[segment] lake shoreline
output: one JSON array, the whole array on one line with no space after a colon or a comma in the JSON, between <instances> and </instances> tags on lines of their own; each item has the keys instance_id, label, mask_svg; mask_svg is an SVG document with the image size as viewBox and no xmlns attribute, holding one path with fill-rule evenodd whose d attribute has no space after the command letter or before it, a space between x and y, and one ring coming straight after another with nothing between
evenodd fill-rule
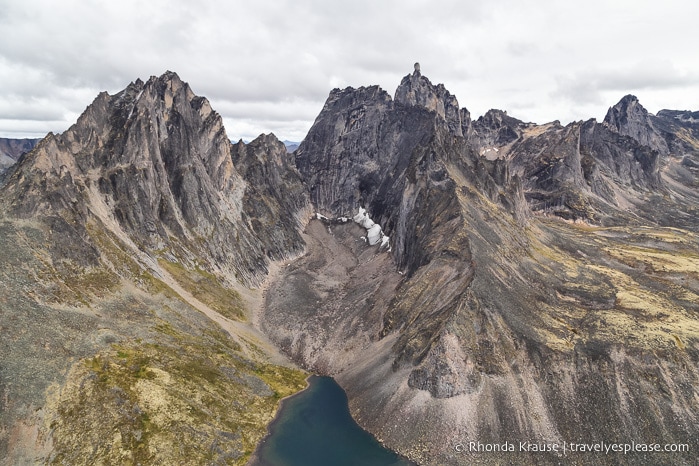
<instances>
[{"instance_id":1,"label":"lake shoreline","mask_svg":"<svg viewBox=\"0 0 699 466\"><path fill-rule=\"evenodd\" d=\"M275 414L273 418L267 426L267 432L263 438L258 443L255 449L248 460L245 466L255 466L254 461L260 462L258 454L261 447L271 435L273 427L278 423L282 411L283 405L286 401L295 397L308 390L311 387L310 378L318 375L311 373L305 378L306 387L290 395L284 397L279 400Z\"/></svg>"},{"instance_id":2,"label":"lake shoreline","mask_svg":"<svg viewBox=\"0 0 699 466\"><path fill-rule=\"evenodd\" d=\"M268 426L268 433L259 443L248 461L247 466L293 465L298 466L326 466L330 464L347 466L360 464L368 466L418 466L414 462L385 446L370 432L362 428L350 414L346 391L331 377L312 374L306 378L307 388L283 399L274 418ZM297 397L290 404L288 400Z\"/></svg>"}]
</instances>

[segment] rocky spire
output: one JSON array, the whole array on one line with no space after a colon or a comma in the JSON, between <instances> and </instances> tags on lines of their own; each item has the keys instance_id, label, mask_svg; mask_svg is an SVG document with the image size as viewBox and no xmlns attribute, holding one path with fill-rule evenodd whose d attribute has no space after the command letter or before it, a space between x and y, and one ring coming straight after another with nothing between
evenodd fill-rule
<instances>
[{"instance_id":1,"label":"rocky spire","mask_svg":"<svg viewBox=\"0 0 699 466\"><path fill-rule=\"evenodd\" d=\"M667 143L655 126L653 122L654 116L647 111L640 103L637 97L629 94L624 97L614 106L609 108L604 120L604 124L614 131L626 136L630 136L643 145L648 146L662 154L670 153Z\"/></svg>"},{"instance_id":2,"label":"rocky spire","mask_svg":"<svg viewBox=\"0 0 699 466\"><path fill-rule=\"evenodd\" d=\"M443 84L433 85L428 78L421 75L420 67L420 63L415 63L413 73L404 77L397 89L394 98L396 102L408 106L420 106L437 113L441 118L445 120L451 132L456 135L463 136L458 100L445 88Z\"/></svg>"}]
</instances>

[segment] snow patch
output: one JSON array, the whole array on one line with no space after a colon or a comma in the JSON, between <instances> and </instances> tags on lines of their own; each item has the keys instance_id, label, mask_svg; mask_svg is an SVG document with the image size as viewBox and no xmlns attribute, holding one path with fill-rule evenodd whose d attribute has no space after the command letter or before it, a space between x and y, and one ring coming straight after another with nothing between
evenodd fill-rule
<instances>
[{"instance_id":1,"label":"snow patch","mask_svg":"<svg viewBox=\"0 0 699 466\"><path fill-rule=\"evenodd\" d=\"M684 122L691 123L695 123L699 122L699 120L696 119L691 116L681 115L676 115L674 118L677 120Z\"/></svg>"},{"instance_id":2,"label":"snow patch","mask_svg":"<svg viewBox=\"0 0 699 466\"><path fill-rule=\"evenodd\" d=\"M136 105L138 101L142 95L143 94L143 90L141 90L137 95L133 102L133 105L127 118L127 120L129 120L134 112Z\"/></svg>"},{"instance_id":3,"label":"snow patch","mask_svg":"<svg viewBox=\"0 0 699 466\"><path fill-rule=\"evenodd\" d=\"M360 207L359 208L358 214L353 217L354 221L359 224L363 227L368 230L372 228L376 224L371 219L364 208Z\"/></svg>"},{"instance_id":4,"label":"snow patch","mask_svg":"<svg viewBox=\"0 0 699 466\"><path fill-rule=\"evenodd\" d=\"M389 246L390 237L387 235L383 235L382 239L381 240L381 247L389 247L389 251L390 249L390 244Z\"/></svg>"},{"instance_id":5,"label":"snow patch","mask_svg":"<svg viewBox=\"0 0 699 466\"><path fill-rule=\"evenodd\" d=\"M381 239L382 235L381 227L377 224L375 224L369 229L368 230L367 235L369 242L370 245L374 245L378 243Z\"/></svg>"},{"instance_id":6,"label":"snow patch","mask_svg":"<svg viewBox=\"0 0 699 466\"><path fill-rule=\"evenodd\" d=\"M371 219L366 211L363 207L359 207L358 213L353 218L353 220L367 230L366 240L371 246L381 243L380 248L388 247L388 251L390 252L389 236L384 234L380 226Z\"/></svg>"}]
</instances>

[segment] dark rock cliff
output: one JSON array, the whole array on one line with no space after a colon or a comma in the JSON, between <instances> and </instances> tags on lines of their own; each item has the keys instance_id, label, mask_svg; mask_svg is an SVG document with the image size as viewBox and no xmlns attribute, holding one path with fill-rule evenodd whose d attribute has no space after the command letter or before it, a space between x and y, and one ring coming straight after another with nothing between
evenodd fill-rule
<instances>
[{"instance_id":1,"label":"dark rock cliff","mask_svg":"<svg viewBox=\"0 0 699 466\"><path fill-rule=\"evenodd\" d=\"M551 213L570 220L582 219L605 223L629 220L629 214L624 212L622 198L642 199L644 193L662 191L659 154L631 138L609 130L607 126L598 124L595 120L568 124L565 128L556 124L540 129L530 128L531 137L519 137L508 152L511 159L511 170L522 178L527 197L533 210Z\"/></svg>"},{"instance_id":2,"label":"dark rock cliff","mask_svg":"<svg viewBox=\"0 0 699 466\"><path fill-rule=\"evenodd\" d=\"M697 144L699 140L699 112L670 110L660 110L656 116L646 111L635 96L627 95L618 103L609 109L603 124L622 135L630 136L642 145L648 147L669 158L680 158L686 167L696 162L696 155L699 148Z\"/></svg>"},{"instance_id":3,"label":"dark rock cliff","mask_svg":"<svg viewBox=\"0 0 699 466\"><path fill-rule=\"evenodd\" d=\"M247 145L241 142L234 145L231 152L233 163L240 174L248 183L242 201L243 208L242 220L256 236L262 247L262 251L269 259L280 260L300 250L300 245L304 244L299 231L299 226L307 220L303 216L308 214L309 197L294 163L293 156L288 153L286 146L271 134L261 135Z\"/></svg>"}]
</instances>

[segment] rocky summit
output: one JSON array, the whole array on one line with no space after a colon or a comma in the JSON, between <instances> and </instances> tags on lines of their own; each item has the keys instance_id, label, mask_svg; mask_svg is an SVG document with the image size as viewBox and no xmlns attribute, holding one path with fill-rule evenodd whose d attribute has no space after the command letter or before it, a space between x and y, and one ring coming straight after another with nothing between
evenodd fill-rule
<instances>
[{"instance_id":1,"label":"rocky summit","mask_svg":"<svg viewBox=\"0 0 699 466\"><path fill-rule=\"evenodd\" d=\"M443 84L433 84L416 65L391 95L377 86L333 90L303 142L292 154L274 135L263 135L248 144L230 142L218 114L173 72L133 83L116 95L101 93L67 132L48 135L9 169L0 183L0 285L2 344L0 355L0 454L5 464L246 464L282 398L302 388L306 371L334 376L347 392L353 417L387 446L420 464L691 464L699 447L699 236L699 117L696 112L664 110L653 116L631 95L610 108L604 120L534 125L495 109L474 120ZM682 445L672 451L605 454L545 448L578 443Z\"/></svg>"}]
</instances>

